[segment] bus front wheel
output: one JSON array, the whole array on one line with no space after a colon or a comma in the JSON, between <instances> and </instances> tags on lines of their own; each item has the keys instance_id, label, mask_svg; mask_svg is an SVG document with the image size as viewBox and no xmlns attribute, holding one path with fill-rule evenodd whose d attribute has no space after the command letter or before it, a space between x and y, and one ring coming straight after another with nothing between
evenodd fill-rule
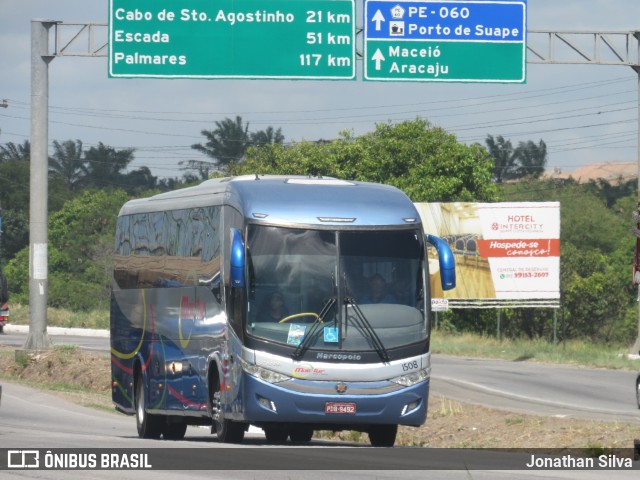
<instances>
[{"instance_id":1,"label":"bus front wheel","mask_svg":"<svg viewBox=\"0 0 640 480\"><path fill-rule=\"evenodd\" d=\"M303 425L295 426L291 428L290 435L291 441L295 443L306 443L310 442L313 436L313 429Z\"/></svg>"},{"instance_id":2,"label":"bus front wheel","mask_svg":"<svg viewBox=\"0 0 640 480\"><path fill-rule=\"evenodd\" d=\"M163 418L149 414L145 410L145 390L142 375L139 375L136 382L135 406L137 430L140 438L157 439L161 436L163 428Z\"/></svg>"},{"instance_id":3,"label":"bus front wheel","mask_svg":"<svg viewBox=\"0 0 640 480\"><path fill-rule=\"evenodd\" d=\"M183 422L179 422L177 423L168 423L164 426L163 431L163 438L166 440L182 440L186 433L187 428L187 424Z\"/></svg>"},{"instance_id":4,"label":"bus front wheel","mask_svg":"<svg viewBox=\"0 0 640 480\"><path fill-rule=\"evenodd\" d=\"M214 382L210 385L210 412L212 420L212 433L216 432L217 440L223 443L239 443L243 440L245 432L244 425L224 418L222 395L219 380L216 378Z\"/></svg>"},{"instance_id":5,"label":"bus front wheel","mask_svg":"<svg viewBox=\"0 0 640 480\"><path fill-rule=\"evenodd\" d=\"M372 425L368 431L370 442L372 446L377 447L393 447L396 439L398 425Z\"/></svg>"},{"instance_id":6,"label":"bus front wheel","mask_svg":"<svg viewBox=\"0 0 640 480\"><path fill-rule=\"evenodd\" d=\"M285 429L280 427L274 426L276 427L267 427L263 429L264 431L267 442L273 444L282 444L286 442L289 436L289 432Z\"/></svg>"}]
</instances>

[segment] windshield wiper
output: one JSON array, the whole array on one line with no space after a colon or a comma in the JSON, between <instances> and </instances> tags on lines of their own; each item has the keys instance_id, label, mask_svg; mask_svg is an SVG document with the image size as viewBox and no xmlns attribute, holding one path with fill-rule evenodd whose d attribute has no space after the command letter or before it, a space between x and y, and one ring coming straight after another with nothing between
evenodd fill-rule
<instances>
[{"instance_id":1,"label":"windshield wiper","mask_svg":"<svg viewBox=\"0 0 640 480\"><path fill-rule=\"evenodd\" d=\"M352 297L345 297L345 304L350 304L353 308L355 315L353 318L356 328L368 335L373 347L384 362L388 362L390 358L387 350L372 326L360 308L356 300Z\"/></svg>"},{"instance_id":2,"label":"windshield wiper","mask_svg":"<svg viewBox=\"0 0 640 480\"><path fill-rule=\"evenodd\" d=\"M329 311L334 307L337 302L336 297L332 297L327 300L319 314L319 318L314 322L307 334L305 334L302 340L298 345L292 354L292 358L299 359L302 355L317 338L322 330L319 330L320 325L324 323L324 318L328 315Z\"/></svg>"}]
</instances>

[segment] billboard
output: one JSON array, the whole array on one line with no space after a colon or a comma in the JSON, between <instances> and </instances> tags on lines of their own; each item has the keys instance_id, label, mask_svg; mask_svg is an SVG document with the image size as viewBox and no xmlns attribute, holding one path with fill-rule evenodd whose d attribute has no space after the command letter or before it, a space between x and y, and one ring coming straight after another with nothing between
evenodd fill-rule
<instances>
[{"instance_id":1,"label":"billboard","mask_svg":"<svg viewBox=\"0 0 640 480\"><path fill-rule=\"evenodd\" d=\"M449 308L540 307L558 307L560 298L560 202L527 202L481 203L456 202L452 203L416 203L426 231L445 239L449 244L455 256L457 283L456 289L444 292L437 281L438 275L437 257L434 248L428 251L433 299L446 299Z\"/></svg>"}]
</instances>

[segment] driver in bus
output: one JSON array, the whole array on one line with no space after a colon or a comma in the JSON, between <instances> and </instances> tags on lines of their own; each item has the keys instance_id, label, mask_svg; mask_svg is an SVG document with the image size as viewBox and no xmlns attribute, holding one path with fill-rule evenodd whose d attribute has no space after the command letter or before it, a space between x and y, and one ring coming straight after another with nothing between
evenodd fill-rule
<instances>
[{"instance_id":1,"label":"driver in bus","mask_svg":"<svg viewBox=\"0 0 640 480\"><path fill-rule=\"evenodd\" d=\"M380 303L393 304L397 303L396 298L391 294L386 292L387 286L384 278L381 274L377 273L370 278L370 293L364 295L360 303L367 304L378 304Z\"/></svg>"},{"instance_id":2,"label":"driver in bus","mask_svg":"<svg viewBox=\"0 0 640 480\"><path fill-rule=\"evenodd\" d=\"M270 294L264 302L257 319L258 322L278 322L289 315L288 310L285 304L283 295L278 290Z\"/></svg>"}]
</instances>

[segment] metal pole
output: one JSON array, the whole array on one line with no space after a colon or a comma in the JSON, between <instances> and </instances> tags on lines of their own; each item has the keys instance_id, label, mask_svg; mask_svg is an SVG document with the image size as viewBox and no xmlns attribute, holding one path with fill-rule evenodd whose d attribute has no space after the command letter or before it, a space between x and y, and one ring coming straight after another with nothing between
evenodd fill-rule
<instances>
[{"instance_id":1,"label":"metal pole","mask_svg":"<svg viewBox=\"0 0 640 480\"><path fill-rule=\"evenodd\" d=\"M638 165L637 169L638 179L638 199L637 203L640 207L640 68L634 68L638 77L638 87L637 91L638 99L638 122L637 140L638 144L637 149L637 159ZM637 337L631 351L634 354L640 354L640 303L638 303L638 320ZM638 286L638 299L640 299L640 283ZM640 37L639 39L639 60L640 58ZM636 38L640 34L636 31Z\"/></svg>"},{"instance_id":2,"label":"metal pole","mask_svg":"<svg viewBox=\"0 0 640 480\"><path fill-rule=\"evenodd\" d=\"M31 126L30 177L30 217L29 221L30 233L29 290L29 333L24 346L24 350L41 350L49 348L51 343L47 333L48 257L47 259L48 235L47 215L48 203L48 65L53 58L49 51L49 30L56 22L40 20L32 20L31 29Z\"/></svg>"},{"instance_id":3,"label":"metal pole","mask_svg":"<svg viewBox=\"0 0 640 480\"><path fill-rule=\"evenodd\" d=\"M638 105L637 135L637 163L638 185L638 205L640 205L640 66L634 66L633 68L637 75L638 79L637 97ZM638 305L638 321L637 338L631 350L631 353L640 354L640 302ZM634 35L638 41L638 55L637 59L640 64L640 32L634 32ZM638 286L638 297L640 300L640 283Z\"/></svg>"},{"instance_id":4,"label":"metal pole","mask_svg":"<svg viewBox=\"0 0 640 480\"><path fill-rule=\"evenodd\" d=\"M0 274L2 274L2 231L3 221L2 208L0 204Z\"/></svg>"}]
</instances>

